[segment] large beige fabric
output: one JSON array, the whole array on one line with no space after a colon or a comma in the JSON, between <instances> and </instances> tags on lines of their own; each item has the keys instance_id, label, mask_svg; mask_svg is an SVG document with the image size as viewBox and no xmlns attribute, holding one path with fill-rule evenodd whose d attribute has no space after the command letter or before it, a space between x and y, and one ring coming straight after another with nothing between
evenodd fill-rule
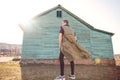
<instances>
[{"instance_id":1,"label":"large beige fabric","mask_svg":"<svg viewBox=\"0 0 120 80\"><path fill-rule=\"evenodd\" d=\"M74 30L71 28L67 26L65 26L63 27L64 31L63 38L61 46L61 50L62 52L69 61L71 61L83 59L89 59L90 57L90 53L83 47L76 42L74 34Z\"/></svg>"}]
</instances>

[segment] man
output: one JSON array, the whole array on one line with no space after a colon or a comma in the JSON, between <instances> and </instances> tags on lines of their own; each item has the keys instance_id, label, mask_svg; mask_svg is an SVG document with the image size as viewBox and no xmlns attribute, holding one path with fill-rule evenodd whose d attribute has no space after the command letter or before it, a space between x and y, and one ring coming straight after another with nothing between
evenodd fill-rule
<instances>
[{"instance_id":1,"label":"man","mask_svg":"<svg viewBox=\"0 0 120 80\"><path fill-rule=\"evenodd\" d=\"M86 50L86 49L81 46L77 44L77 39L76 35L74 31L70 26L69 28L69 24L68 20L63 20L62 25L60 28L59 37L59 42L60 54L59 58L60 64L60 75L54 79L57 80L65 80L64 71L64 56L69 60L71 68L71 72L69 76L70 79L75 79L74 68L74 60L78 60L82 58L89 58L90 55L89 54Z\"/></svg>"}]
</instances>

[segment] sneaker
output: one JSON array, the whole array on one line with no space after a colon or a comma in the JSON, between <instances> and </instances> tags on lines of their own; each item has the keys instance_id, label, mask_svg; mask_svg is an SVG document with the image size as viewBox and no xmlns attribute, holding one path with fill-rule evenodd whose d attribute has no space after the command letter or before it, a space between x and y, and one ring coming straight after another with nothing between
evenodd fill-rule
<instances>
[{"instance_id":1,"label":"sneaker","mask_svg":"<svg viewBox=\"0 0 120 80\"><path fill-rule=\"evenodd\" d=\"M65 80L65 76L62 76L60 75L53 80Z\"/></svg>"},{"instance_id":2,"label":"sneaker","mask_svg":"<svg viewBox=\"0 0 120 80\"><path fill-rule=\"evenodd\" d=\"M70 73L69 78L71 79L75 79L75 75L71 75Z\"/></svg>"}]
</instances>

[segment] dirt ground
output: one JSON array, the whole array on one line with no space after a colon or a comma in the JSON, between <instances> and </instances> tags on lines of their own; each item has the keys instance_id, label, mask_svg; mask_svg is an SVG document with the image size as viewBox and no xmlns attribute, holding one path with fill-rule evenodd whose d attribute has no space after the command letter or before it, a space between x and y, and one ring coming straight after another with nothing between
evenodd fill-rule
<instances>
[{"instance_id":1,"label":"dirt ground","mask_svg":"<svg viewBox=\"0 0 120 80\"><path fill-rule=\"evenodd\" d=\"M22 66L18 63L20 62L15 62L11 61L13 62L1 62L0 65L0 80L54 80L55 77L59 75L59 65L42 64L36 65L26 65ZM115 66L96 65L75 65L75 69L76 79L74 80L120 80L117 78L118 76L116 72L116 68ZM69 75L70 71L70 67L71 66L67 65L65 67L65 74L66 80L70 80L67 76ZM120 68L118 67L117 67L118 70Z\"/></svg>"}]
</instances>

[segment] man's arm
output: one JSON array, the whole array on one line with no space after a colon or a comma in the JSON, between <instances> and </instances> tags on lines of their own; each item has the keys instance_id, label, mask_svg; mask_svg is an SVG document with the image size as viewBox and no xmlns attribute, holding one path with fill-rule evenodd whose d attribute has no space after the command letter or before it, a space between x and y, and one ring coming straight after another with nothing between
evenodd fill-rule
<instances>
[{"instance_id":1,"label":"man's arm","mask_svg":"<svg viewBox=\"0 0 120 80\"><path fill-rule=\"evenodd\" d=\"M59 48L61 47L62 39L62 35L64 34L60 33L59 34Z\"/></svg>"}]
</instances>

